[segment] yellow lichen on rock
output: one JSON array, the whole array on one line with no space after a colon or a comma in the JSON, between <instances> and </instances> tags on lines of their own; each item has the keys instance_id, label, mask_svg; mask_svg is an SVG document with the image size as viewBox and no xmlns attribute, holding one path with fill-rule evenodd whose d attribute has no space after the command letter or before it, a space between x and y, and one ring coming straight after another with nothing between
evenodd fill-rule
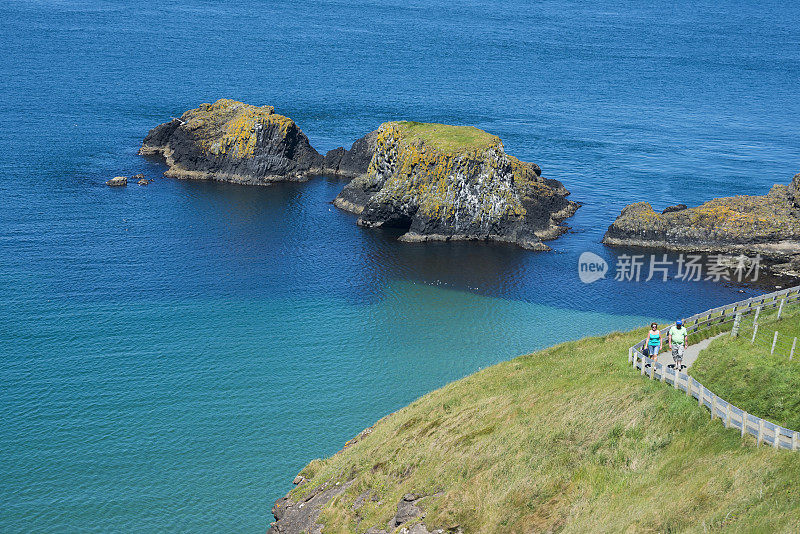
<instances>
[{"instance_id":1,"label":"yellow lichen on rock","mask_svg":"<svg viewBox=\"0 0 800 534\"><path fill-rule=\"evenodd\" d=\"M491 240L515 243L532 250L548 250L541 240L554 238L566 229L558 223L575 212L578 205L565 199L569 193L559 181L541 179L539 167L506 155L501 139L475 127L405 122L385 122L375 133L375 149L366 173L348 184L334 202L335 206L360 214L358 224L367 227L387 226L405 228L407 232L400 239L407 242L461 240Z\"/></svg>"},{"instance_id":2,"label":"yellow lichen on rock","mask_svg":"<svg viewBox=\"0 0 800 534\"><path fill-rule=\"evenodd\" d=\"M323 172L324 158L310 144L307 137L290 118L275 113L273 106L255 106L229 99L220 99L212 104L206 103L183 113L180 118L161 124L149 132L140 149L142 155L162 155L169 168L165 175L178 178L212 180L261 185L282 181L304 180ZM343 155L339 154L337 169Z\"/></svg>"},{"instance_id":3,"label":"yellow lichen on rock","mask_svg":"<svg viewBox=\"0 0 800 534\"><path fill-rule=\"evenodd\" d=\"M184 128L194 133L203 149L214 155L230 155L241 158L252 158L255 154L260 132L272 125L276 125L282 138L286 137L294 122L289 118L275 113L273 106L254 106L229 99L221 99L212 104L203 104L196 109L187 111L181 118L184 123Z\"/></svg>"},{"instance_id":4,"label":"yellow lichen on rock","mask_svg":"<svg viewBox=\"0 0 800 534\"><path fill-rule=\"evenodd\" d=\"M648 203L640 202L625 207L606 233L603 242L613 245L659 247L676 250L762 254L775 258L790 258L800 252L800 210L795 202L797 176L790 186L776 185L764 196L740 195L713 199L697 207L675 206L660 214L655 212Z\"/></svg>"}]
</instances>

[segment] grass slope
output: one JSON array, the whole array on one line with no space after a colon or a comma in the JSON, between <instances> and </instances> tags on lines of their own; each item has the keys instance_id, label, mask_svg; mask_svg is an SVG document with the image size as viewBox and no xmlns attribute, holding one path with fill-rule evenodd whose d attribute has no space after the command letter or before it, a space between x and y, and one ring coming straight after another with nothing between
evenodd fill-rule
<instances>
[{"instance_id":1,"label":"grass slope","mask_svg":"<svg viewBox=\"0 0 800 534\"><path fill-rule=\"evenodd\" d=\"M710 420L708 412L684 394L663 384L643 379L627 363L627 348L645 336L645 329L570 342L494 366L430 393L378 422L367 436L330 458L311 462L301 473L310 480L291 492L298 499L323 483L354 481L347 491L330 502L321 515L325 533L362 532L373 526L385 528L403 494L427 495L421 502L428 528L461 528L466 533L565 532L730 532L753 531L790 532L800 527L800 454L756 446L753 440ZM373 497L360 507L352 506L365 491Z\"/></svg>"},{"instance_id":2,"label":"grass slope","mask_svg":"<svg viewBox=\"0 0 800 534\"><path fill-rule=\"evenodd\" d=\"M423 123L411 121L402 121L395 123L406 142L421 141L425 144L445 153L451 153L463 150L473 150L497 145L501 141L498 137L472 126L459 126L431 123Z\"/></svg>"},{"instance_id":3,"label":"grass slope","mask_svg":"<svg viewBox=\"0 0 800 534\"><path fill-rule=\"evenodd\" d=\"M752 326L744 327L739 338L723 337L715 341L701 353L692 368L692 375L718 395L749 412L793 430L800 430L800 345L793 360L788 359L791 347L791 338L800 337L800 308L795 306L786 310L779 322L774 320L774 312L759 320L759 330L754 344L751 344ZM779 332L778 343L775 354L770 353L775 330Z\"/></svg>"}]
</instances>

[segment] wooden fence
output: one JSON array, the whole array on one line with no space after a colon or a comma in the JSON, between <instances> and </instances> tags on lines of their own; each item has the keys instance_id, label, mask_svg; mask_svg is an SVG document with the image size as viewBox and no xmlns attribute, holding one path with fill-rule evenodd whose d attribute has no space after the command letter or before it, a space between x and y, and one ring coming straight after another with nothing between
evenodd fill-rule
<instances>
[{"instance_id":1,"label":"wooden fence","mask_svg":"<svg viewBox=\"0 0 800 534\"><path fill-rule=\"evenodd\" d=\"M685 392L689 396L697 399L699 405L707 407L710 411L712 420L718 417L726 427L738 429L743 437L747 433L756 437L758 444L764 443L777 448L789 449L795 451L800 450L800 432L791 430L750 414L726 401L715 394L689 375L652 360L641 352L645 344L644 339L629 349L629 362L645 376L652 380L658 380ZM777 307L780 313L785 306L800 303L800 285L705 311L685 319L684 324L690 334L734 322L737 326L742 316L753 314L755 326L761 311Z\"/></svg>"}]
</instances>

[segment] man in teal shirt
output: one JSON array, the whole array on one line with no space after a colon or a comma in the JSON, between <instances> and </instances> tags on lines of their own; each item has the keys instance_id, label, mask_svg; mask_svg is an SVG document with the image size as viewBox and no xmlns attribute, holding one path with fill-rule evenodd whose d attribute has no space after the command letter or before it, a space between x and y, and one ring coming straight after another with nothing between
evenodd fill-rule
<instances>
[{"instance_id":1,"label":"man in teal shirt","mask_svg":"<svg viewBox=\"0 0 800 534\"><path fill-rule=\"evenodd\" d=\"M676 321L676 325L671 327L668 334L668 338L669 344L675 364L676 371L680 371L682 367L682 362L684 350L688 345L688 332L683 325L683 321L680 319Z\"/></svg>"}]
</instances>

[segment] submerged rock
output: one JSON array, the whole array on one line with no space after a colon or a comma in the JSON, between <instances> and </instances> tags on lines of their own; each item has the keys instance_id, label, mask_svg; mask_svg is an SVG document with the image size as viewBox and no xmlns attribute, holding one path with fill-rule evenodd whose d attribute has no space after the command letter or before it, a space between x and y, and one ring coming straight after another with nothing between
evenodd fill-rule
<instances>
[{"instance_id":1,"label":"submerged rock","mask_svg":"<svg viewBox=\"0 0 800 534\"><path fill-rule=\"evenodd\" d=\"M123 186L127 185L128 178L125 176L117 176L105 182L107 186L116 187Z\"/></svg>"},{"instance_id":2,"label":"submerged rock","mask_svg":"<svg viewBox=\"0 0 800 534\"><path fill-rule=\"evenodd\" d=\"M796 274L795 266L800 265L800 174L796 174L789 186L775 185L765 196L747 196L743 195L713 199L697 207L677 210L666 210L661 214L656 213L648 202L640 202L626 206L605 234L603 243L614 246L634 246L686 251L754 255L759 254L772 263L776 271L788 274Z\"/></svg>"},{"instance_id":3,"label":"submerged rock","mask_svg":"<svg viewBox=\"0 0 800 534\"><path fill-rule=\"evenodd\" d=\"M300 181L323 172L323 157L312 148L306 136L292 119L275 113L273 106L254 106L228 99L221 99L213 104L204 104L186 112L179 118L160 125L149 132L138 153L142 155L160 155L164 157L169 168L165 176L190 179L206 179L258 185L279 181Z\"/></svg>"},{"instance_id":4,"label":"submerged rock","mask_svg":"<svg viewBox=\"0 0 800 534\"><path fill-rule=\"evenodd\" d=\"M382 125L374 134L374 150L367 171L350 182L333 202L337 207L360 215L357 224L367 227L396 227L407 231L401 241L458 240L486 240L510 242L532 250L548 250L541 240L554 238L567 230L559 223L576 212L578 204L567 199L568 192L559 181L543 179L538 166L507 155L499 138L473 127L407 122L389 122Z\"/></svg>"}]
</instances>

